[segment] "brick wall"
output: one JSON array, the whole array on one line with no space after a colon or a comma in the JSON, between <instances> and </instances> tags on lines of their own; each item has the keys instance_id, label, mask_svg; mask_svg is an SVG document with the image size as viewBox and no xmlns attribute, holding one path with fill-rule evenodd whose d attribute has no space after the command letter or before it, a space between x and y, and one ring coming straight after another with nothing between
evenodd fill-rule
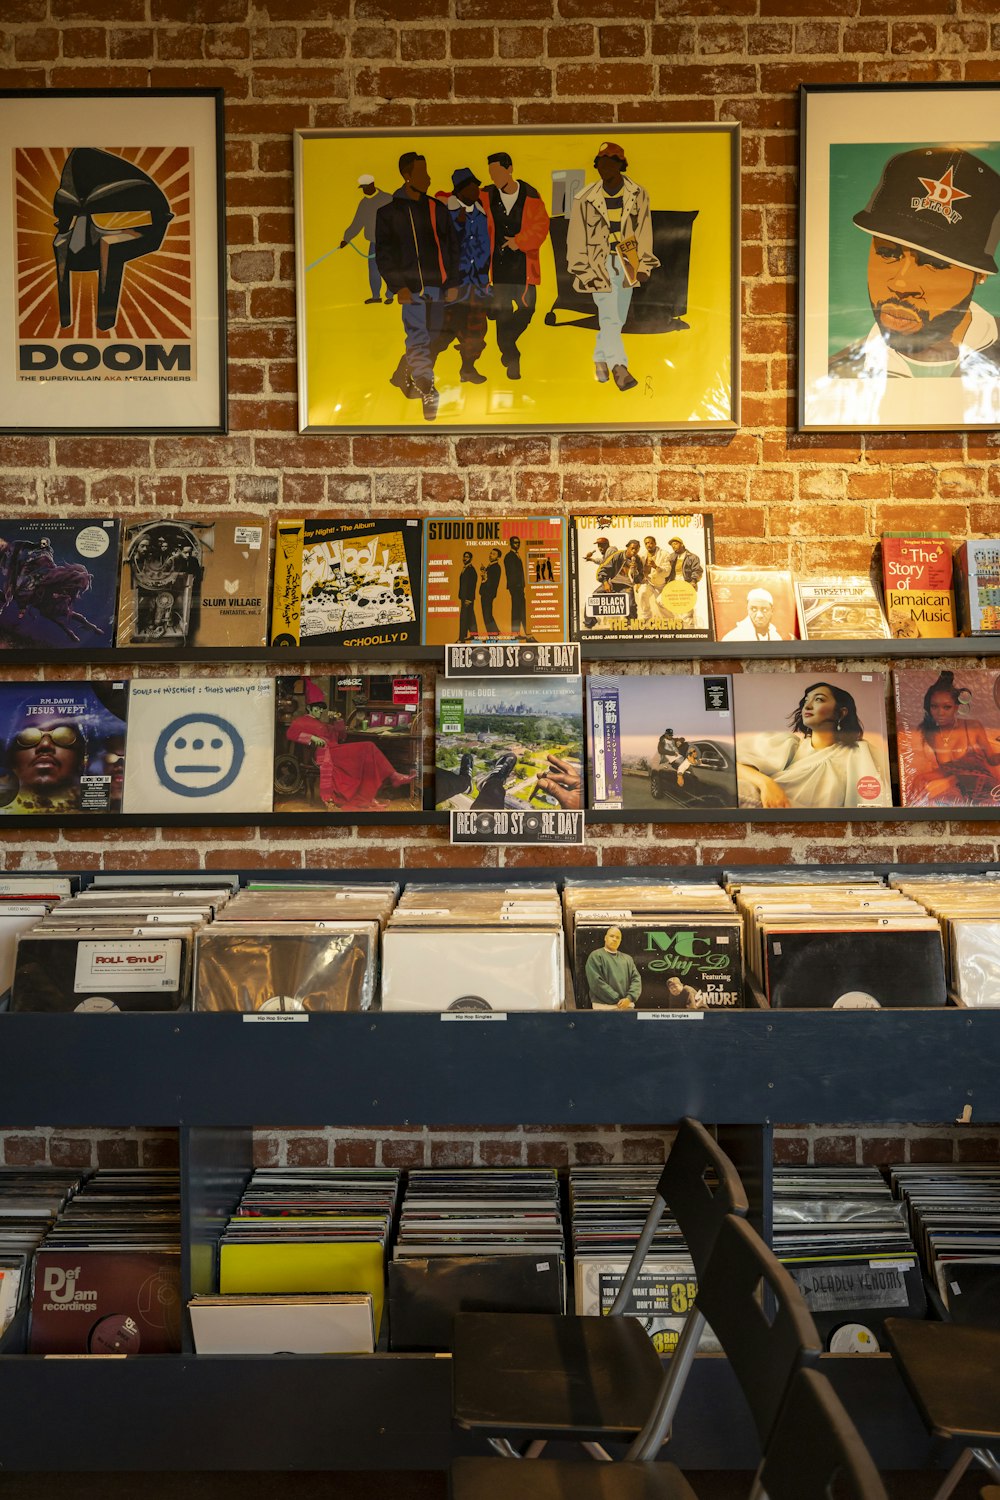
<instances>
[{"instance_id":1,"label":"brick wall","mask_svg":"<svg viewBox=\"0 0 1000 1500\"><path fill-rule=\"evenodd\" d=\"M226 90L229 269L230 434L226 437L0 438L0 513L106 511L121 515L211 507L347 514L506 509L702 505L714 512L719 559L808 567L829 562L863 568L882 529L929 526L959 535L1000 532L1000 465L996 434L799 436L794 432L797 84L996 79L999 30L991 1L867 0L425 0L210 0L7 0L0 21L0 81L4 87L221 86ZM449 436L429 432L403 438L297 435L291 131L299 127L681 122L739 119L743 126L743 428L736 434ZM443 865L498 862L496 854L449 850L441 829L259 829L4 833L0 856L6 868L173 868L197 866ZM772 831L737 825L595 827L576 862L593 864L995 859L998 845L990 825L944 819L930 823L783 825ZM826 1136L791 1135L819 1155ZM507 866L539 858L507 852ZM627 1153L629 1137L616 1136L611 1149ZM417 1135L429 1160L435 1142Z\"/></svg>"}]
</instances>

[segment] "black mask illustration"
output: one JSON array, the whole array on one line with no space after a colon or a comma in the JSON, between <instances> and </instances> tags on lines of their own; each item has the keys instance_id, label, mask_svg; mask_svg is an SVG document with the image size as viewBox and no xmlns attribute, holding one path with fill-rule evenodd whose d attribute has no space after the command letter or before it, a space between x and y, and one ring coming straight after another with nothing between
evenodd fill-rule
<instances>
[{"instance_id":1,"label":"black mask illustration","mask_svg":"<svg viewBox=\"0 0 1000 1500\"><path fill-rule=\"evenodd\" d=\"M98 274L97 326L104 331L115 327L125 264L159 249L172 215L166 196L149 175L135 165L103 150L87 147L70 150L53 202L57 232L53 242L58 284L60 323L64 328L71 324L71 273L96 270ZM103 216L124 212L149 214L149 223L124 228L104 228L97 221Z\"/></svg>"}]
</instances>

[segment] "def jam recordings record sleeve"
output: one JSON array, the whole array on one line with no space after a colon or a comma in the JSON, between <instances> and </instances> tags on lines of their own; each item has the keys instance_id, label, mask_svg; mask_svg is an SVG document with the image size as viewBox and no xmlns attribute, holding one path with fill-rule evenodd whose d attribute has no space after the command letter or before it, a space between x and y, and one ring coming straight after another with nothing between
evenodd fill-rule
<instances>
[{"instance_id":1,"label":"def jam recordings record sleeve","mask_svg":"<svg viewBox=\"0 0 1000 1500\"><path fill-rule=\"evenodd\" d=\"M130 694L130 753L125 780L124 812L187 813L196 819L214 811L269 812L272 807L274 681L255 678L222 678L196 682L132 680Z\"/></svg>"}]
</instances>

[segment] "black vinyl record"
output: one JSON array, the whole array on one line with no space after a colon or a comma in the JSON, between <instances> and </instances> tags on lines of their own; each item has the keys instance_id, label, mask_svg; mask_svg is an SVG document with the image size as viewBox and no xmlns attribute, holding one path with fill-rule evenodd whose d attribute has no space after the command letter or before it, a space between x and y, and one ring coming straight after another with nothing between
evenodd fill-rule
<instances>
[{"instance_id":1,"label":"black vinyl record","mask_svg":"<svg viewBox=\"0 0 1000 1500\"><path fill-rule=\"evenodd\" d=\"M766 941L767 993L772 1008L827 1008L850 1009L930 1007L946 1004L947 996L943 948L939 930L902 929L844 930L792 930L769 934Z\"/></svg>"},{"instance_id":2,"label":"black vinyl record","mask_svg":"<svg viewBox=\"0 0 1000 1500\"><path fill-rule=\"evenodd\" d=\"M190 941L186 936L154 937L122 936L93 931L64 937L48 931L42 936L23 936L18 943L10 1007L12 1011L104 1013L118 1011L164 1012L187 1008L190 1003Z\"/></svg>"}]
</instances>

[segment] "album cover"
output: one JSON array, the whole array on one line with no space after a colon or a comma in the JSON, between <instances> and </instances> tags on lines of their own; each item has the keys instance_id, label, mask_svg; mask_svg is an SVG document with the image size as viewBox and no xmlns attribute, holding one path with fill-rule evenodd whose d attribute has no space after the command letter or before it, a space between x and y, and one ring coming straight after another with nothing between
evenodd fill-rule
<instances>
[{"instance_id":1,"label":"album cover","mask_svg":"<svg viewBox=\"0 0 1000 1500\"><path fill-rule=\"evenodd\" d=\"M892 806L885 707L886 674L836 672L823 677L819 672L734 673L733 688L739 805L743 807L788 808Z\"/></svg>"},{"instance_id":2,"label":"album cover","mask_svg":"<svg viewBox=\"0 0 1000 1500\"><path fill-rule=\"evenodd\" d=\"M124 1355L175 1353L180 1351L180 1251L103 1248L78 1247L58 1250L41 1249L35 1254L28 1352L33 1354Z\"/></svg>"},{"instance_id":3,"label":"album cover","mask_svg":"<svg viewBox=\"0 0 1000 1500\"><path fill-rule=\"evenodd\" d=\"M890 633L879 599L868 577L838 574L794 580L800 633L803 640L856 640L889 638Z\"/></svg>"},{"instance_id":4,"label":"album cover","mask_svg":"<svg viewBox=\"0 0 1000 1500\"><path fill-rule=\"evenodd\" d=\"M661 514L643 515L575 515L570 518L570 530L574 637L581 639L712 639L707 570L714 560L712 516L708 514Z\"/></svg>"},{"instance_id":5,"label":"album cover","mask_svg":"<svg viewBox=\"0 0 1000 1500\"><path fill-rule=\"evenodd\" d=\"M274 811L313 811L422 810L422 679L417 675L372 674L333 677L281 676L276 681L274 744Z\"/></svg>"},{"instance_id":6,"label":"album cover","mask_svg":"<svg viewBox=\"0 0 1000 1500\"><path fill-rule=\"evenodd\" d=\"M394 1351L451 1350L453 1317L462 1311L561 1314L565 1308L565 1255L557 1254L491 1254L488 1250L477 1254L449 1254L437 1257L394 1260L388 1266L390 1348Z\"/></svg>"},{"instance_id":7,"label":"album cover","mask_svg":"<svg viewBox=\"0 0 1000 1500\"><path fill-rule=\"evenodd\" d=\"M945 532L893 532L883 534L881 545L887 619L891 636L896 639L949 638L955 635L955 605L951 548Z\"/></svg>"},{"instance_id":8,"label":"album cover","mask_svg":"<svg viewBox=\"0 0 1000 1500\"><path fill-rule=\"evenodd\" d=\"M659 805L696 810L737 806L736 766L731 676L697 676L673 674L607 676L592 674L587 677L587 720L589 805L596 809L654 808Z\"/></svg>"},{"instance_id":9,"label":"album cover","mask_svg":"<svg viewBox=\"0 0 1000 1500\"><path fill-rule=\"evenodd\" d=\"M830 1008L851 1009L931 1007L946 1005L947 997L943 948L939 930L887 928L823 930L820 918L814 927L767 932L765 946L767 996L773 1008Z\"/></svg>"},{"instance_id":10,"label":"album cover","mask_svg":"<svg viewBox=\"0 0 1000 1500\"><path fill-rule=\"evenodd\" d=\"M436 684L435 805L439 809L583 808L583 720L581 679L574 677L448 680L438 675Z\"/></svg>"},{"instance_id":11,"label":"album cover","mask_svg":"<svg viewBox=\"0 0 1000 1500\"><path fill-rule=\"evenodd\" d=\"M0 815L56 814L69 816L89 812L116 812L121 810L126 747L127 685L122 682L87 681L29 682L0 683Z\"/></svg>"},{"instance_id":12,"label":"album cover","mask_svg":"<svg viewBox=\"0 0 1000 1500\"><path fill-rule=\"evenodd\" d=\"M270 638L272 646L327 645L364 649L369 646L416 645L420 641L421 523L415 519L338 520L281 518L277 521Z\"/></svg>"},{"instance_id":13,"label":"album cover","mask_svg":"<svg viewBox=\"0 0 1000 1500\"><path fill-rule=\"evenodd\" d=\"M457 516L428 518L423 522L424 560L423 641L430 646L478 641L507 641L562 642L568 639L566 606L567 596L565 522L560 517L522 516L493 519Z\"/></svg>"},{"instance_id":14,"label":"album cover","mask_svg":"<svg viewBox=\"0 0 1000 1500\"><path fill-rule=\"evenodd\" d=\"M134 680L129 684L129 757L125 777L124 812L187 813L197 819L209 812L268 812L272 810L274 682L265 678L231 678L195 680Z\"/></svg>"},{"instance_id":15,"label":"album cover","mask_svg":"<svg viewBox=\"0 0 1000 1500\"><path fill-rule=\"evenodd\" d=\"M445 916L436 928L389 927L383 937L382 972L382 1010L490 1013L491 1012L558 1010L564 1005L564 941L561 927L535 930L524 927L449 928Z\"/></svg>"},{"instance_id":16,"label":"album cover","mask_svg":"<svg viewBox=\"0 0 1000 1500\"><path fill-rule=\"evenodd\" d=\"M117 645L262 647L267 642L267 600L270 540L268 520L252 514L230 513L222 515L170 520L156 518L127 524L123 538Z\"/></svg>"},{"instance_id":17,"label":"album cover","mask_svg":"<svg viewBox=\"0 0 1000 1500\"><path fill-rule=\"evenodd\" d=\"M1000 672L972 666L951 671L897 670L893 672L901 801L903 806L991 806L1000 804Z\"/></svg>"},{"instance_id":18,"label":"album cover","mask_svg":"<svg viewBox=\"0 0 1000 1500\"><path fill-rule=\"evenodd\" d=\"M118 579L120 524L116 519L0 519L0 647L11 649L54 648L83 651L113 646Z\"/></svg>"},{"instance_id":19,"label":"album cover","mask_svg":"<svg viewBox=\"0 0 1000 1500\"><path fill-rule=\"evenodd\" d=\"M954 557L956 600L962 635L990 634L1000 631L1000 542L996 539L980 539L963 542L957 550Z\"/></svg>"},{"instance_id":20,"label":"album cover","mask_svg":"<svg viewBox=\"0 0 1000 1500\"><path fill-rule=\"evenodd\" d=\"M662 915L642 919L616 918L612 921L581 917L575 923L573 948L576 1004L578 1009L647 1010L732 1009L744 1005L739 921L735 917L727 922Z\"/></svg>"},{"instance_id":21,"label":"album cover","mask_svg":"<svg viewBox=\"0 0 1000 1500\"><path fill-rule=\"evenodd\" d=\"M191 938L175 929L141 935L133 927L93 933L40 931L20 937L17 947L11 997L12 1012L97 1013L120 1011L171 1011L190 1007Z\"/></svg>"},{"instance_id":22,"label":"album cover","mask_svg":"<svg viewBox=\"0 0 1000 1500\"><path fill-rule=\"evenodd\" d=\"M797 621L792 574L786 570L746 567L723 567L713 564L708 570L716 640L720 641L757 642L792 640L797 636Z\"/></svg>"},{"instance_id":23,"label":"album cover","mask_svg":"<svg viewBox=\"0 0 1000 1500\"><path fill-rule=\"evenodd\" d=\"M370 1009L374 993L377 961L378 923L330 923L312 926L291 924L268 928L255 924L250 932L236 930L236 924L207 928L198 935L194 1009L201 1011L283 1012L354 1011Z\"/></svg>"}]
</instances>

